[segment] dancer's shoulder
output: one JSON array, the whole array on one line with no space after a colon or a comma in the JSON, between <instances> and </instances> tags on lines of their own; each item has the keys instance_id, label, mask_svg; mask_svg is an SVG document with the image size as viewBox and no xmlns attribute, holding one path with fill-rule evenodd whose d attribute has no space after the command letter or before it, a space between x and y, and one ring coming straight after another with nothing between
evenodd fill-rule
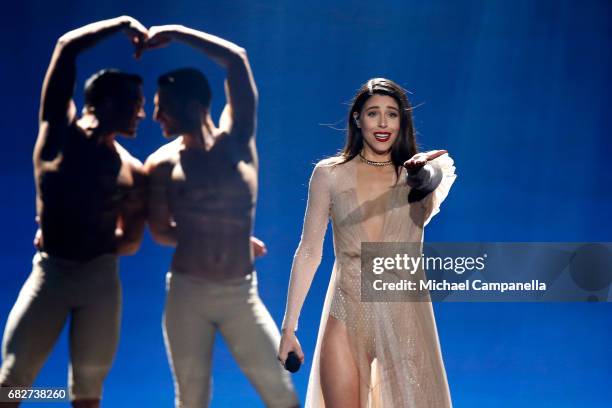
<instances>
[{"instance_id":1,"label":"dancer's shoulder","mask_svg":"<svg viewBox=\"0 0 612 408\"><path fill-rule=\"evenodd\" d=\"M181 145L177 138L175 141L164 144L146 158L145 166L149 167L162 165L165 164L174 164L177 160L180 153Z\"/></svg>"}]
</instances>

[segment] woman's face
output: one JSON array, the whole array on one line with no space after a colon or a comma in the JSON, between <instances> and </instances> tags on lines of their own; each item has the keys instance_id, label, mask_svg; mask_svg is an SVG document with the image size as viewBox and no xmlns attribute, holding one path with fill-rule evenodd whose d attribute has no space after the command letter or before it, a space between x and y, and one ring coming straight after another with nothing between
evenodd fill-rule
<instances>
[{"instance_id":1,"label":"woman's face","mask_svg":"<svg viewBox=\"0 0 612 408\"><path fill-rule=\"evenodd\" d=\"M400 128L400 112L398 104L393 97L386 95L375 94L366 101L360 114L357 118L359 120L358 127L360 127L364 140L364 147L379 155L387 154L393 145L399 134Z\"/></svg>"}]
</instances>

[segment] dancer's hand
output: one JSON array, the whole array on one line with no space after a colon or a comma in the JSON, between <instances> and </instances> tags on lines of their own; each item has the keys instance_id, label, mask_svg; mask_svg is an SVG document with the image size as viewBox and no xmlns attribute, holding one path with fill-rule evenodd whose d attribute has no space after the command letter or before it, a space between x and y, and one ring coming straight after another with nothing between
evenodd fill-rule
<instances>
[{"instance_id":1,"label":"dancer's hand","mask_svg":"<svg viewBox=\"0 0 612 408\"><path fill-rule=\"evenodd\" d=\"M177 25L164 25L160 26L153 26L148 29L149 37L144 48L149 49L161 48L166 46L172 41L174 34L180 31L183 26Z\"/></svg>"},{"instance_id":2,"label":"dancer's hand","mask_svg":"<svg viewBox=\"0 0 612 408\"><path fill-rule=\"evenodd\" d=\"M422 153L418 153L404 163L403 166L411 173L415 173L427 164L427 162L443 155L448 152L445 150L435 150L430 152Z\"/></svg>"},{"instance_id":3,"label":"dancer's hand","mask_svg":"<svg viewBox=\"0 0 612 408\"><path fill-rule=\"evenodd\" d=\"M267 253L267 249L265 243L257 238L251 235L250 240L254 255L255 259L266 255Z\"/></svg>"},{"instance_id":4,"label":"dancer's hand","mask_svg":"<svg viewBox=\"0 0 612 408\"><path fill-rule=\"evenodd\" d=\"M133 45L135 50L134 55L136 59L140 58L147 42L149 36L148 31L140 22L132 17L128 16L123 16L122 19L125 19L123 30L129 38Z\"/></svg>"},{"instance_id":5,"label":"dancer's hand","mask_svg":"<svg viewBox=\"0 0 612 408\"><path fill-rule=\"evenodd\" d=\"M33 242L34 247L39 251L43 249L43 237L41 228L38 228L35 234L35 236Z\"/></svg>"},{"instance_id":6,"label":"dancer's hand","mask_svg":"<svg viewBox=\"0 0 612 408\"><path fill-rule=\"evenodd\" d=\"M43 238L42 230L40 226L40 216L37 215L35 218L35 221L38 226L35 236L33 240L33 244L36 250L40 251L42 250L44 245Z\"/></svg>"},{"instance_id":7,"label":"dancer's hand","mask_svg":"<svg viewBox=\"0 0 612 408\"><path fill-rule=\"evenodd\" d=\"M283 330L281 339L277 358L282 363L283 367L290 351L294 351L302 364L304 363L304 354L302 350L301 346L294 332L286 330Z\"/></svg>"}]
</instances>

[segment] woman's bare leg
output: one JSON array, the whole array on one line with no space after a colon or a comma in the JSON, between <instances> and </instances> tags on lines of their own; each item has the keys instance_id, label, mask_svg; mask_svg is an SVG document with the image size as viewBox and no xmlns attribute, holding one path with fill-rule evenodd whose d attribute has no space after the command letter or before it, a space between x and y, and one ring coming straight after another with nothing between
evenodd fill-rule
<instances>
[{"instance_id":1,"label":"woman's bare leg","mask_svg":"<svg viewBox=\"0 0 612 408\"><path fill-rule=\"evenodd\" d=\"M322 343L320 357L320 374L322 391L326 408L359 408L359 379L358 368L350 349L347 330L345 324L341 321L329 315Z\"/></svg>"}]
</instances>

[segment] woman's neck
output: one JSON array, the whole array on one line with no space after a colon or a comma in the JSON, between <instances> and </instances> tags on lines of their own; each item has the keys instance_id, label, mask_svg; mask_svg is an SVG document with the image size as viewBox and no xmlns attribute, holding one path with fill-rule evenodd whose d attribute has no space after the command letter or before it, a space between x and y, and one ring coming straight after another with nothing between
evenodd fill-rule
<instances>
[{"instance_id":1,"label":"woman's neck","mask_svg":"<svg viewBox=\"0 0 612 408\"><path fill-rule=\"evenodd\" d=\"M385 152L377 152L372 149L366 144L364 144L364 147L360 153L360 156L368 161L375 162L391 162L391 151L389 150Z\"/></svg>"}]
</instances>

